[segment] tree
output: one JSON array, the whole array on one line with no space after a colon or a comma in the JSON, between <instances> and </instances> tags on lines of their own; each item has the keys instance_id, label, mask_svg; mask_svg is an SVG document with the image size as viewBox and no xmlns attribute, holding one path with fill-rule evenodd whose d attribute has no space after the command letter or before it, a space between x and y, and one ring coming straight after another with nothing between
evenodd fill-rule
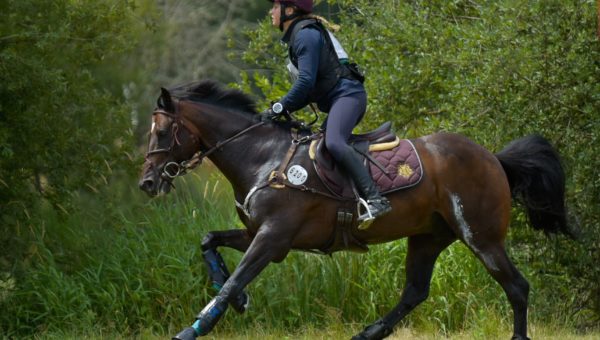
<instances>
[{"instance_id":1,"label":"tree","mask_svg":"<svg viewBox=\"0 0 600 340\"><path fill-rule=\"evenodd\" d=\"M600 0L597 0L597 35L600 40Z\"/></svg>"},{"instance_id":2,"label":"tree","mask_svg":"<svg viewBox=\"0 0 600 340\"><path fill-rule=\"evenodd\" d=\"M64 213L68 212L70 194L76 190L93 190L96 185L105 185L111 169L126 167L129 162L127 150L131 148L131 121L128 111L116 94L108 91L109 86L101 81L99 76L110 62L118 59L127 49L133 33L140 24L134 17L135 2L115 0L105 1L54 1L11 0L2 2L0 26L0 247L0 264L14 266L14 261L27 245L29 231L36 232L43 227L32 221L38 210L45 203Z\"/></svg>"}]
</instances>

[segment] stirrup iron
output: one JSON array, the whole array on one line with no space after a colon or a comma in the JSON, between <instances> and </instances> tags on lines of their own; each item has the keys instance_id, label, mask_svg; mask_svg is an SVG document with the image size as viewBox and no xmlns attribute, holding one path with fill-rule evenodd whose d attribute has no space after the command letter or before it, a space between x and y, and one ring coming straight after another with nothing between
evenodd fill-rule
<instances>
[{"instance_id":1,"label":"stirrup iron","mask_svg":"<svg viewBox=\"0 0 600 340\"><path fill-rule=\"evenodd\" d=\"M375 219L366 200L362 199L364 198L359 198L357 205L357 210L359 215L358 218L359 226L358 224L358 229L360 230L364 230L368 229ZM364 213L361 213L361 208L364 208Z\"/></svg>"}]
</instances>

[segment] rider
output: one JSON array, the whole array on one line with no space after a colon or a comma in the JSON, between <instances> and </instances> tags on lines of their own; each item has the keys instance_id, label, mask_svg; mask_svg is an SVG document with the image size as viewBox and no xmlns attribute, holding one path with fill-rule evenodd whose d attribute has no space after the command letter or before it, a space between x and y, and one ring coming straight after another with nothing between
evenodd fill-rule
<instances>
[{"instance_id":1,"label":"rider","mask_svg":"<svg viewBox=\"0 0 600 340\"><path fill-rule=\"evenodd\" d=\"M321 111L329 113L324 125L326 132L326 147L339 165L349 174L366 202L372 218L365 214L359 217L359 222L369 221L390 211L391 206L388 200L381 195L357 152L348 143L352 130L362 119L366 110L367 96L363 83L364 78L355 65L348 63L348 56L334 36L323 26L323 22L328 24L324 19L312 14L313 0L268 0L274 3L270 12L273 26L278 27L284 34L282 41L289 46L289 55L288 68L295 79L293 86L287 94L263 113L263 116L271 118L301 109L311 102L315 102Z\"/></svg>"}]
</instances>

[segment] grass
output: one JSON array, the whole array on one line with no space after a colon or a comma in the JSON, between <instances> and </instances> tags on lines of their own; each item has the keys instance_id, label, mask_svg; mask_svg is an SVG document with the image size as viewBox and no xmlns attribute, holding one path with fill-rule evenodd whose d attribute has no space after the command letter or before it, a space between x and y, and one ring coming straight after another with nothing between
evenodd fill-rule
<instances>
[{"instance_id":1,"label":"grass","mask_svg":"<svg viewBox=\"0 0 600 340\"><path fill-rule=\"evenodd\" d=\"M80 194L77 212L65 218L50 211L32 226L38 238L29 251L29 265L24 276L3 278L3 282L11 282L11 290L3 289L0 294L0 333L9 336L34 336L40 338L143 338L163 338L187 326L215 293L210 287L200 252L200 241L207 231L241 227L233 207L233 199L228 185L219 174L196 172L177 181L177 193L150 201L130 185L116 184L97 194ZM347 338L387 312L397 303L404 281L404 257L406 253L406 241L400 240L373 247L369 254L337 253L330 257L294 252L283 263L270 265L247 289L252 299L250 311L242 315L229 311L214 330L215 338L238 339L326 339ZM444 252L437 263L432 282L430 298L404 320L395 338L422 338L481 339L508 338L512 329L512 312L503 292L464 246L456 243ZM557 334L579 339L573 329L584 321L581 315L568 311L569 302L554 298L558 287L565 287L561 275L539 273L528 265L529 258L516 251L512 256L532 285L530 304L531 333L536 338L554 338ZM222 254L231 270L240 259L241 253L223 248Z\"/></svg>"},{"instance_id":2,"label":"grass","mask_svg":"<svg viewBox=\"0 0 600 340\"><path fill-rule=\"evenodd\" d=\"M316 340L349 339L359 331L362 326L341 324L332 324L328 329L322 329L306 328L301 331L291 332L284 332L280 330L266 330L248 329L235 333L216 332L204 338L208 339L247 340L259 339L264 340ZM462 331L446 334L416 331L410 328L397 328L393 334L386 339L393 340L436 340L440 339L455 340L464 340L483 339L487 340L500 339L509 339L512 335L509 331L501 332L493 336L479 334L479 330L472 330ZM567 329L560 329L553 326L538 325L534 324L530 328L529 336L533 339L580 340L593 340L600 339L600 332L592 332L583 334ZM120 334L97 334L63 333L62 332L35 337L39 339L81 339L98 340L127 338ZM142 331L139 335L128 337L133 339L148 340L155 340L168 338L173 334L158 335L149 331Z\"/></svg>"}]
</instances>

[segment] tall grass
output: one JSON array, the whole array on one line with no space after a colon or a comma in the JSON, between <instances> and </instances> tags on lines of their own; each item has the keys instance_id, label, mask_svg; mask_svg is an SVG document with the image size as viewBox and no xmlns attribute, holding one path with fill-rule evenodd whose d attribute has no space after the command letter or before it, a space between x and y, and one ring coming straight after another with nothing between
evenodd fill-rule
<instances>
[{"instance_id":1,"label":"tall grass","mask_svg":"<svg viewBox=\"0 0 600 340\"><path fill-rule=\"evenodd\" d=\"M43 218L31 224L38 238L29 253L29 268L21 275L11 278L14 286L9 290L0 285L0 332L8 336L46 334L61 332L93 330L110 334L135 335L141 333L170 334L189 324L215 293L211 288L201 256L200 241L207 231L242 227L237 218L229 185L218 173L196 172L177 180L177 191L166 197L149 199L136 189L134 181L111 184L95 193L81 193L77 198L76 212L65 218L48 209ZM350 327L358 329L382 316L398 302L404 279L405 239L373 247L368 254L337 253L327 257L293 251L283 263L270 265L247 289L251 297L251 308L243 316L230 311L216 328L217 333L242 334L249 329L260 329L265 332L292 333L304 328ZM409 315L402 325L414 330L445 336L468 329L479 338L504 336L512 331L512 312L503 292L465 246L457 243L447 249L438 260L431 287L430 298ZM569 327L577 323L564 309L568 301L556 301L555 285L564 287L564 278L558 273L539 273L528 267L531 257L521 258L517 249L524 246L514 241L513 259L532 285L530 317L535 323L552 320L552 324ZM222 254L232 270L242 255L232 249L222 249Z\"/></svg>"}]
</instances>

